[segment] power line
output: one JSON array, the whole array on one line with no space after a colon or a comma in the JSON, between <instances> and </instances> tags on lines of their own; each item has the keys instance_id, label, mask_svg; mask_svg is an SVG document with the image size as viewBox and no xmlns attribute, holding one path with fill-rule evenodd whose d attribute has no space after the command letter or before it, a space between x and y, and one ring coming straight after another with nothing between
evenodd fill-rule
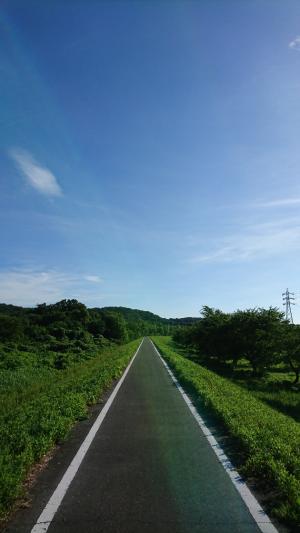
<instances>
[{"instance_id":1,"label":"power line","mask_svg":"<svg viewBox=\"0 0 300 533\"><path fill-rule=\"evenodd\" d=\"M286 320L292 323L293 325L293 318L291 305L295 305L295 301L294 303L295 298L294 293L289 291L288 287L284 293L282 293L283 299L283 305L285 306L285 310Z\"/></svg>"}]
</instances>

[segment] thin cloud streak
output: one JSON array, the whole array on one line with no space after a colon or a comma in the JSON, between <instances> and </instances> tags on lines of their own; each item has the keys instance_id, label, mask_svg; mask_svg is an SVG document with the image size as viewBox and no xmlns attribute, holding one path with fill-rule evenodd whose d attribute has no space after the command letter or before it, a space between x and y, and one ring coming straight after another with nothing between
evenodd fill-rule
<instances>
[{"instance_id":1,"label":"thin cloud streak","mask_svg":"<svg viewBox=\"0 0 300 533\"><path fill-rule=\"evenodd\" d=\"M188 262L194 264L224 262L234 262L259 259L279 255L285 252L300 248L300 220L291 226L289 220L276 223L267 223L247 228L243 234L235 235L225 238L217 243L214 249L204 253L194 255Z\"/></svg>"},{"instance_id":2,"label":"thin cloud streak","mask_svg":"<svg viewBox=\"0 0 300 533\"><path fill-rule=\"evenodd\" d=\"M9 154L17 167L25 177L30 185L39 192L47 196L60 196L63 194L56 178L50 170L45 167L42 167L33 157L29 152L19 148L15 148L10 150Z\"/></svg>"},{"instance_id":3,"label":"thin cloud streak","mask_svg":"<svg viewBox=\"0 0 300 533\"><path fill-rule=\"evenodd\" d=\"M254 207L264 208L281 207L289 206L298 205L300 204L300 197L295 197L297 198L289 198L279 199L271 201L263 202L255 204L254 203Z\"/></svg>"}]
</instances>

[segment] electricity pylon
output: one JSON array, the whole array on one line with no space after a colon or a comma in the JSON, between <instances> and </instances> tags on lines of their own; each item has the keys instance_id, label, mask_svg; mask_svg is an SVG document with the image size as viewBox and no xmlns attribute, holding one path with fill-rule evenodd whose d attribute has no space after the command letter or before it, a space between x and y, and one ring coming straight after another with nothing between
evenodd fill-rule
<instances>
[{"instance_id":1,"label":"electricity pylon","mask_svg":"<svg viewBox=\"0 0 300 533\"><path fill-rule=\"evenodd\" d=\"M295 300L294 293L289 291L287 287L286 292L282 293L283 299L283 305L285 306L285 310L286 320L292 323L293 325L293 319L291 305L295 305L296 304L292 301Z\"/></svg>"}]
</instances>

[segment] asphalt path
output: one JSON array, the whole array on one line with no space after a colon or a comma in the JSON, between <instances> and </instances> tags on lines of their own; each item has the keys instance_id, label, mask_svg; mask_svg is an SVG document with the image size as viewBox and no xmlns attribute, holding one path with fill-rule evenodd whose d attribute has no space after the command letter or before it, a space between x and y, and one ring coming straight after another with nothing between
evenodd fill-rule
<instances>
[{"instance_id":1,"label":"asphalt path","mask_svg":"<svg viewBox=\"0 0 300 533\"><path fill-rule=\"evenodd\" d=\"M148 339L144 339L141 347L82 463L48 529L48 533L141 533L145 532L182 533L256 533L260 531L236 489L222 466ZM40 512L22 511L20 518L6 531L30 532Z\"/></svg>"}]
</instances>

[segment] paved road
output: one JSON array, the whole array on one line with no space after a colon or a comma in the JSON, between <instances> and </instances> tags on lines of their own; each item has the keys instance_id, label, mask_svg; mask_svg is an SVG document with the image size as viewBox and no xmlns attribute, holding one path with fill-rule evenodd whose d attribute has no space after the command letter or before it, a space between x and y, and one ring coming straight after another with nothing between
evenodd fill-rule
<instances>
[{"instance_id":1,"label":"paved road","mask_svg":"<svg viewBox=\"0 0 300 533\"><path fill-rule=\"evenodd\" d=\"M141 533L145 532L180 533L254 533L259 531L248 510L211 448L195 420L153 348L149 340L145 339L109 411L62 502L48 530L49 533ZM11 531L32 531L26 516L22 525L15 523Z\"/></svg>"}]
</instances>

